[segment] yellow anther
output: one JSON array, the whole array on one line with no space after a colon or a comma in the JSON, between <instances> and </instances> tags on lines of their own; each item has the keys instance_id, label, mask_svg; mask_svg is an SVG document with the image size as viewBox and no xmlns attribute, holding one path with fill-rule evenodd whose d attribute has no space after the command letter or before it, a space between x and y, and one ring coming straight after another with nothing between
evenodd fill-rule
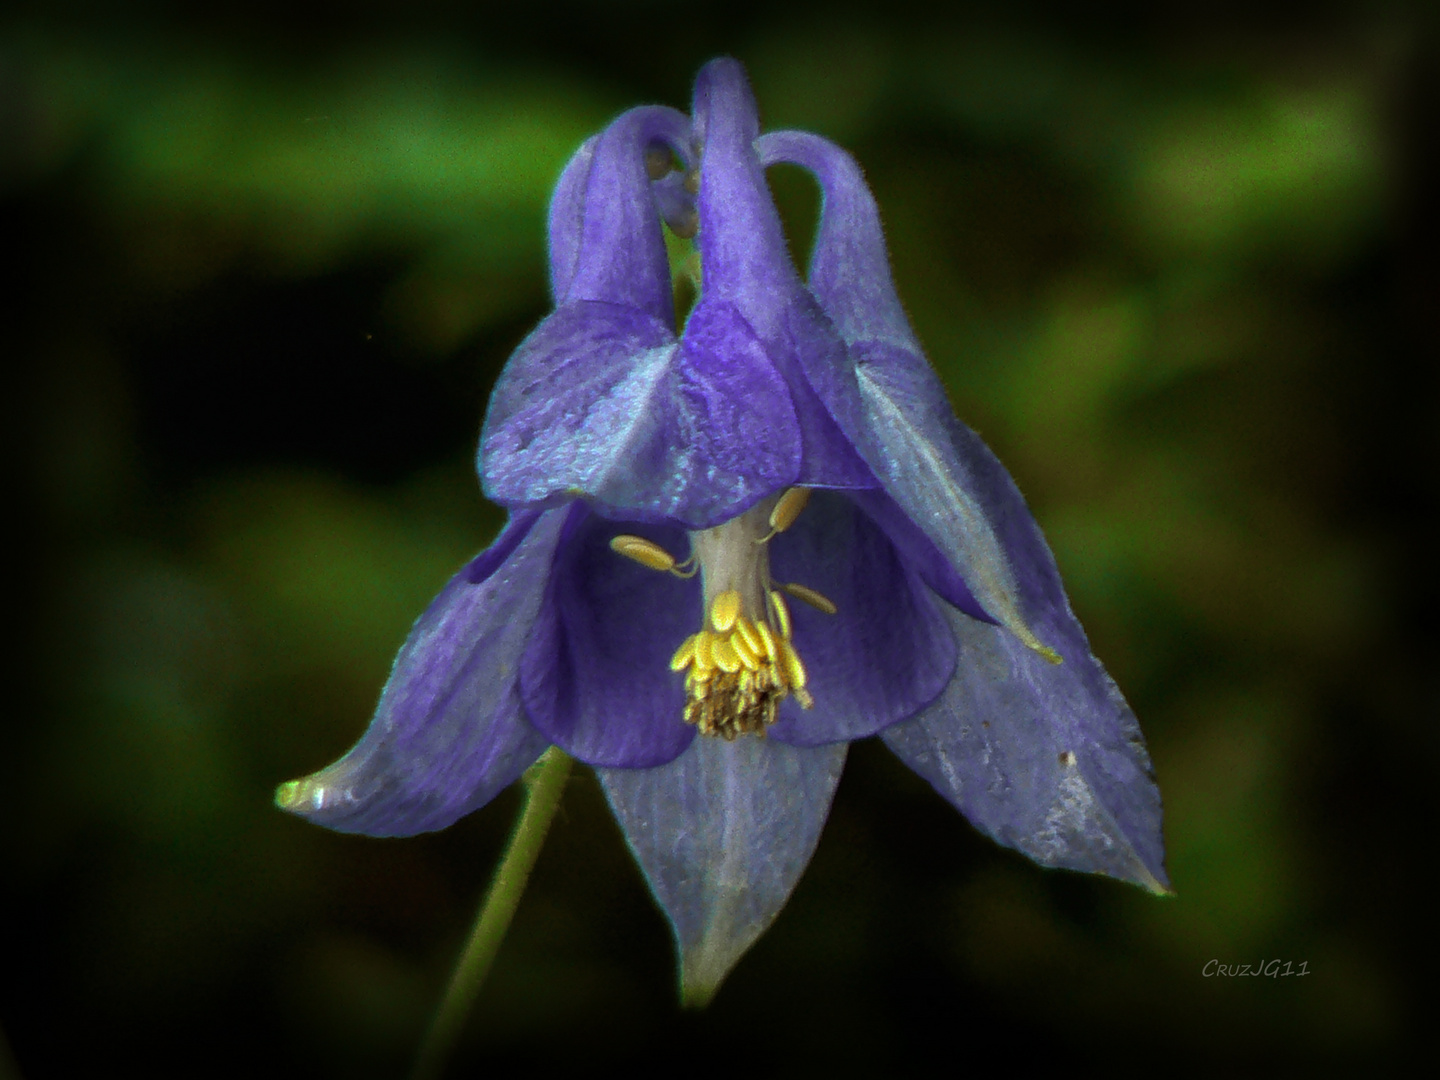
<instances>
[{"instance_id":1,"label":"yellow anther","mask_svg":"<svg viewBox=\"0 0 1440 1080\"><path fill-rule=\"evenodd\" d=\"M695 657L696 635L691 635L681 645L672 656L670 663L670 670L677 672L682 671L691 664Z\"/></svg>"},{"instance_id":2,"label":"yellow anther","mask_svg":"<svg viewBox=\"0 0 1440 1080\"><path fill-rule=\"evenodd\" d=\"M765 544L775 536L791 527L807 503L811 493L811 488L795 487L789 489L781 496L772 510L768 520L770 532L754 541L758 544Z\"/></svg>"},{"instance_id":3,"label":"yellow anther","mask_svg":"<svg viewBox=\"0 0 1440 1080\"><path fill-rule=\"evenodd\" d=\"M786 640L777 641L780 651L780 665L790 686L797 691L806 686L807 674L798 654L790 643Z\"/></svg>"},{"instance_id":4,"label":"yellow anther","mask_svg":"<svg viewBox=\"0 0 1440 1080\"><path fill-rule=\"evenodd\" d=\"M714 635L707 631L703 630L693 636L694 644L694 662L697 672L702 669L709 670L716 666L713 655Z\"/></svg>"},{"instance_id":5,"label":"yellow anther","mask_svg":"<svg viewBox=\"0 0 1440 1080\"><path fill-rule=\"evenodd\" d=\"M736 620L740 613L741 599L739 592L735 590L727 590L716 595L711 603L710 620L715 632L723 634L729 632L735 624Z\"/></svg>"},{"instance_id":6,"label":"yellow anther","mask_svg":"<svg viewBox=\"0 0 1440 1080\"><path fill-rule=\"evenodd\" d=\"M737 618L735 626L735 634L743 640L753 655L760 659L766 655L764 644L754 623L742 615Z\"/></svg>"},{"instance_id":7,"label":"yellow anther","mask_svg":"<svg viewBox=\"0 0 1440 1080\"><path fill-rule=\"evenodd\" d=\"M711 651L716 667L729 675L739 671L742 665L740 658L728 637L715 637L711 644Z\"/></svg>"},{"instance_id":8,"label":"yellow anther","mask_svg":"<svg viewBox=\"0 0 1440 1080\"><path fill-rule=\"evenodd\" d=\"M771 590L769 594L771 605L775 618L776 627L782 639L789 639L791 635L791 621L787 605L779 591Z\"/></svg>"},{"instance_id":9,"label":"yellow anther","mask_svg":"<svg viewBox=\"0 0 1440 1080\"><path fill-rule=\"evenodd\" d=\"M691 578L697 571L693 555L682 562L678 562L666 551L658 545L641 537L630 535L618 535L610 540L610 546L615 552L652 569L673 574L682 578Z\"/></svg>"},{"instance_id":10,"label":"yellow anther","mask_svg":"<svg viewBox=\"0 0 1440 1080\"><path fill-rule=\"evenodd\" d=\"M728 640L730 645L735 651L744 667L752 672L758 670L761 657L738 630L737 625L737 632L731 634Z\"/></svg>"},{"instance_id":11,"label":"yellow anther","mask_svg":"<svg viewBox=\"0 0 1440 1080\"><path fill-rule=\"evenodd\" d=\"M761 641L764 658L773 663L777 660L779 654L777 648L775 638L767 622L762 621L753 625Z\"/></svg>"},{"instance_id":12,"label":"yellow anther","mask_svg":"<svg viewBox=\"0 0 1440 1080\"><path fill-rule=\"evenodd\" d=\"M781 496L769 516L769 525L775 533L785 532L792 525L807 504L812 490L805 487L792 487Z\"/></svg>"},{"instance_id":13,"label":"yellow anther","mask_svg":"<svg viewBox=\"0 0 1440 1080\"><path fill-rule=\"evenodd\" d=\"M630 535L617 535L609 542L612 550L621 555L657 571L672 571L677 564L673 556L658 545L641 537Z\"/></svg>"},{"instance_id":14,"label":"yellow anther","mask_svg":"<svg viewBox=\"0 0 1440 1080\"><path fill-rule=\"evenodd\" d=\"M785 592L820 611L828 615L835 615L838 609L835 604L822 594L817 591L796 583L790 583L780 586Z\"/></svg>"}]
</instances>

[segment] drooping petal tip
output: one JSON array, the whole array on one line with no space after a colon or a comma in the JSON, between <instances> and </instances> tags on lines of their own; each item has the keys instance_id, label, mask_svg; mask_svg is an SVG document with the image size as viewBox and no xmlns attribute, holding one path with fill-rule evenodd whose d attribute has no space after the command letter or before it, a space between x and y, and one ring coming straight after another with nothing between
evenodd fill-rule
<instances>
[{"instance_id":1,"label":"drooping petal tip","mask_svg":"<svg viewBox=\"0 0 1440 1080\"><path fill-rule=\"evenodd\" d=\"M567 511L516 514L491 547L458 572L416 622L398 656L369 727L351 750L321 771L280 785L274 797L278 806L328 828L376 836L404 836L443 828L485 803L522 773L544 750L548 741L524 717L516 676L543 599L545 581Z\"/></svg>"},{"instance_id":2,"label":"drooping petal tip","mask_svg":"<svg viewBox=\"0 0 1440 1080\"><path fill-rule=\"evenodd\" d=\"M882 741L977 827L1001 844L1014 848L1043 866L1106 874L1162 895L1170 892L1164 864L1160 798L1134 715L1079 636L1068 643L1071 662L1058 667L1045 663L1005 630L951 612L950 621L960 649L956 675L940 698L915 718L885 730Z\"/></svg>"},{"instance_id":3,"label":"drooping petal tip","mask_svg":"<svg viewBox=\"0 0 1440 1080\"><path fill-rule=\"evenodd\" d=\"M274 801L277 807L288 812L301 813L307 805L315 804L314 777L306 777L285 782L277 786L274 795ZM323 804L323 790L320 795L320 800Z\"/></svg>"},{"instance_id":4,"label":"drooping petal tip","mask_svg":"<svg viewBox=\"0 0 1440 1080\"><path fill-rule=\"evenodd\" d=\"M597 769L612 809L656 899L673 927L680 961L681 998L688 1007L701 1007L709 1002L735 965L779 914L815 850L845 760L846 743L814 748L791 747L774 740L745 737L732 741L697 737L683 755L663 767L645 770Z\"/></svg>"}]
</instances>

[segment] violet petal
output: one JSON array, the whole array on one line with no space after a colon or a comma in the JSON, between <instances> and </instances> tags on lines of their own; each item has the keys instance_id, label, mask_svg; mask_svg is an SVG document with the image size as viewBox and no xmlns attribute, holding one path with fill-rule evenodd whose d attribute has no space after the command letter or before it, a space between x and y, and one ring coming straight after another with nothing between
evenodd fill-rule
<instances>
[{"instance_id":1,"label":"violet petal","mask_svg":"<svg viewBox=\"0 0 1440 1080\"><path fill-rule=\"evenodd\" d=\"M1033 648L1050 644L1035 638L1019 608L1014 572L974 491L969 462L961 451L968 430L955 418L943 387L921 352L896 297L875 202L851 156L822 138L799 132L777 132L758 143L767 162L785 161L810 169L822 185L822 214L810 270L810 287L847 344L869 420L871 439L856 439L856 444L891 496L952 563L984 610Z\"/></svg>"},{"instance_id":2,"label":"violet petal","mask_svg":"<svg viewBox=\"0 0 1440 1080\"><path fill-rule=\"evenodd\" d=\"M683 349L665 327L632 308L596 302L568 302L543 322L519 347L497 383L482 435L479 461L487 495L503 504L522 505L585 494L615 516L654 521L676 521L701 529L728 519L798 475L800 452L797 424L786 388L744 320L727 304L707 300L692 313Z\"/></svg>"},{"instance_id":3,"label":"violet petal","mask_svg":"<svg viewBox=\"0 0 1440 1080\"><path fill-rule=\"evenodd\" d=\"M663 767L647 770L599 769L599 778L614 813L659 905L672 923L681 962L682 996L688 1004L701 1005L710 999L738 960L777 916L813 854L842 770L847 747L844 743L818 748L798 748L768 739L744 737L733 742L697 737L685 754Z\"/></svg>"},{"instance_id":4,"label":"violet petal","mask_svg":"<svg viewBox=\"0 0 1440 1080\"><path fill-rule=\"evenodd\" d=\"M1163 856L1160 799L1136 719L1111 681L1086 652L1068 655L1064 665L1051 665L1001 629L953 612L948 614L961 648L957 674L939 700L915 719L887 729L881 737L894 752L987 835L1044 865L1111 875L1157 892L1169 891Z\"/></svg>"},{"instance_id":5,"label":"violet petal","mask_svg":"<svg viewBox=\"0 0 1440 1080\"><path fill-rule=\"evenodd\" d=\"M552 300L558 305L567 294L574 277L586 216L586 198L592 164L600 135L588 138L570 159L558 180L551 200L548 217L549 260ZM649 185L659 216L675 229L693 228L697 214L694 195L685 188L683 171L673 171ZM694 155L688 146L675 146L674 140L662 137L659 141L675 151L685 164L691 163ZM673 122L665 126L673 134Z\"/></svg>"},{"instance_id":6,"label":"violet petal","mask_svg":"<svg viewBox=\"0 0 1440 1080\"><path fill-rule=\"evenodd\" d=\"M819 591L838 607L837 615L827 615L795 599L789 599L794 645L806 669L814 707L804 710L792 697L783 704L779 720L769 730L770 736L783 742L810 746L865 737L916 714L939 695L955 669L956 646L940 605L881 530L842 493L817 491L794 526L771 541L771 572L777 582L796 582Z\"/></svg>"},{"instance_id":7,"label":"violet petal","mask_svg":"<svg viewBox=\"0 0 1440 1080\"><path fill-rule=\"evenodd\" d=\"M471 577L483 554L458 573L415 623L397 658L370 725L355 747L333 764L308 777L282 786L276 797L282 806L314 822L337 830L380 836L400 836L440 829L481 806L516 779L544 750L548 741L523 718L516 684L520 660L541 603L547 571L566 513L552 510L531 523L526 535L499 567L477 584Z\"/></svg>"},{"instance_id":8,"label":"violet petal","mask_svg":"<svg viewBox=\"0 0 1440 1080\"><path fill-rule=\"evenodd\" d=\"M699 199L700 237L704 260L704 287L707 294L736 302L763 340L774 336L791 299L804 288L789 258L781 224L752 145L759 132L756 106L742 67L733 59L725 58L708 63L697 78L694 106L696 132L703 132Z\"/></svg>"},{"instance_id":9,"label":"violet petal","mask_svg":"<svg viewBox=\"0 0 1440 1080\"><path fill-rule=\"evenodd\" d=\"M600 139L598 134L586 140L570 159L557 182L550 204L547 224L550 278L552 301L558 305L567 292L574 275L585 218L585 195L595 148Z\"/></svg>"},{"instance_id":10,"label":"violet petal","mask_svg":"<svg viewBox=\"0 0 1440 1080\"><path fill-rule=\"evenodd\" d=\"M1085 633L1070 608L1054 558L1007 470L972 431L956 424L957 452L969 465L973 493L988 519L996 523L999 543L1008 554L1018 584L1020 608L1036 634L1059 654L1064 663L1053 665L1009 635L993 636L981 623L968 624L961 638L962 660L955 683L980 681L986 672L995 683L989 688L973 687L966 692L997 695L992 705L998 710L1021 708L1017 722L1043 720L1042 732L1054 731L1056 757L1068 749L1077 755L1081 777L1088 784L1101 811L1112 813L1151 877L1164 885L1160 801L1141 733L1131 710L1090 648ZM966 641L990 642L988 652L974 644L975 657L966 654ZM1138 873L1129 879L1150 884ZM957 613L951 622L967 621Z\"/></svg>"},{"instance_id":11,"label":"violet petal","mask_svg":"<svg viewBox=\"0 0 1440 1080\"><path fill-rule=\"evenodd\" d=\"M696 732L682 720L685 698L683 679L669 669L669 660L678 645L701 625L699 579L683 579L644 567L610 550L609 541L620 532L641 536L682 557L689 546L684 532L674 527L615 524L576 504L557 550L544 604L521 662L521 690L527 714L536 728L571 755L588 764L643 768L670 762L686 748Z\"/></svg>"},{"instance_id":12,"label":"violet petal","mask_svg":"<svg viewBox=\"0 0 1440 1080\"><path fill-rule=\"evenodd\" d=\"M758 140L762 160L797 163L815 173L823 191L823 207L808 284L848 344L882 453L870 460L896 502L950 560L987 612L1015 633L1013 637L954 612L949 615L962 648L957 674L943 697L917 720L887 730L885 741L986 831L1044 863L1105 872L1153 887L1164 887L1160 805L1138 724L1094 655L1066 599L1053 558L1011 477L978 437L954 417L943 388L922 354L895 293L876 205L851 156L816 135L779 131ZM1033 651L1037 640L1059 652L1064 664L1054 666Z\"/></svg>"},{"instance_id":13,"label":"violet petal","mask_svg":"<svg viewBox=\"0 0 1440 1080\"><path fill-rule=\"evenodd\" d=\"M462 572L468 581L479 585L495 573L525 539L545 511L534 508L525 508L512 512L501 532L487 549L469 563Z\"/></svg>"},{"instance_id":14,"label":"violet petal","mask_svg":"<svg viewBox=\"0 0 1440 1080\"><path fill-rule=\"evenodd\" d=\"M803 452L802 481L811 486L856 488L875 486L875 479L852 443L868 437L864 408L844 346L795 271L754 144L759 129L754 100L739 62L726 58L711 62L698 75L695 94L695 131L703 140L699 199L700 231L697 240L704 258L704 296L730 301L753 329L789 387L801 426Z\"/></svg>"},{"instance_id":15,"label":"violet petal","mask_svg":"<svg viewBox=\"0 0 1440 1080\"><path fill-rule=\"evenodd\" d=\"M778 131L765 134L755 144L762 164L790 163L809 170L820 184L823 202L807 283L845 341L882 341L918 352L919 348L894 287L878 209L856 161L846 151L819 136L799 131Z\"/></svg>"},{"instance_id":16,"label":"violet petal","mask_svg":"<svg viewBox=\"0 0 1440 1080\"><path fill-rule=\"evenodd\" d=\"M691 134L688 119L676 110L657 105L629 109L607 127L596 144L586 180L579 248L563 301L593 300L632 306L668 327L674 322L673 294L668 259L645 164L645 152L652 142L664 142L678 149L685 149Z\"/></svg>"},{"instance_id":17,"label":"violet petal","mask_svg":"<svg viewBox=\"0 0 1440 1080\"><path fill-rule=\"evenodd\" d=\"M865 514L881 528L909 567L920 575L927 587L948 603L972 617L993 623L993 619L985 612L950 562L882 488L850 492L849 497Z\"/></svg>"}]
</instances>

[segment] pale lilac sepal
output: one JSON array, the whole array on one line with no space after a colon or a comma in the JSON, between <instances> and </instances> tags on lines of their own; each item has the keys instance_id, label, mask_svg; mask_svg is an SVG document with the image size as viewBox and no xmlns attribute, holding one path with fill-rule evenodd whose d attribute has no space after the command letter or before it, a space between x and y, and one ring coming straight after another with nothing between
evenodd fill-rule
<instances>
[{"instance_id":1,"label":"pale lilac sepal","mask_svg":"<svg viewBox=\"0 0 1440 1080\"><path fill-rule=\"evenodd\" d=\"M543 751L548 741L523 717L517 685L520 660L541 606L550 564L567 511L558 509L529 521L522 540L478 583L472 580L486 553L458 573L418 619L397 658L370 725L356 746L331 766L280 789L283 807L326 827L378 836L400 836L440 829L481 806L516 779Z\"/></svg>"},{"instance_id":2,"label":"pale lilac sepal","mask_svg":"<svg viewBox=\"0 0 1440 1080\"><path fill-rule=\"evenodd\" d=\"M649 770L599 769L598 774L610 804L656 898L673 926L681 963L682 996L687 1003L701 1006L710 998L739 959L772 922L789 897L815 848L846 758L846 743L816 748L796 748L774 740L697 738L685 753L667 765Z\"/></svg>"}]
</instances>

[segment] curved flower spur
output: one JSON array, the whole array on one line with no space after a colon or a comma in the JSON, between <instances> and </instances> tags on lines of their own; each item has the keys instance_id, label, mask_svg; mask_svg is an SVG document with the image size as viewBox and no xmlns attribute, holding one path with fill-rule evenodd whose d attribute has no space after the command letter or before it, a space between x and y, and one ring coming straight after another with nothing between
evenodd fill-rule
<instances>
[{"instance_id":1,"label":"curved flower spur","mask_svg":"<svg viewBox=\"0 0 1440 1080\"><path fill-rule=\"evenodd\" d=\"M720 58L699 73L692 118L662 106L631 109L579 149L557 184L548 224L554 310L515 351L493 391L478 460L486 494L509 509L510 521L491 547L462 569L418 621L401 651L368 731L336 764L278 789L279 805L335 830L399 836L442 828L492 799L552 744L595 769L618 821L677 937L685 999L703 1003L782 907L815 848L851 740L876 735L987 834L1044 865L1099 872L1165 892L1159 797L1135 717L1088 647L1041 534L1005 468L953 414L894 293L875 204L853 159L823 138L794 131L763 135L740 63ZM823 209L807 285L792 265L763 173L776 161L808 168L823 188ZM699 249L704 285L679 334L663 223Z\"/></svg>"}]
</instances>

